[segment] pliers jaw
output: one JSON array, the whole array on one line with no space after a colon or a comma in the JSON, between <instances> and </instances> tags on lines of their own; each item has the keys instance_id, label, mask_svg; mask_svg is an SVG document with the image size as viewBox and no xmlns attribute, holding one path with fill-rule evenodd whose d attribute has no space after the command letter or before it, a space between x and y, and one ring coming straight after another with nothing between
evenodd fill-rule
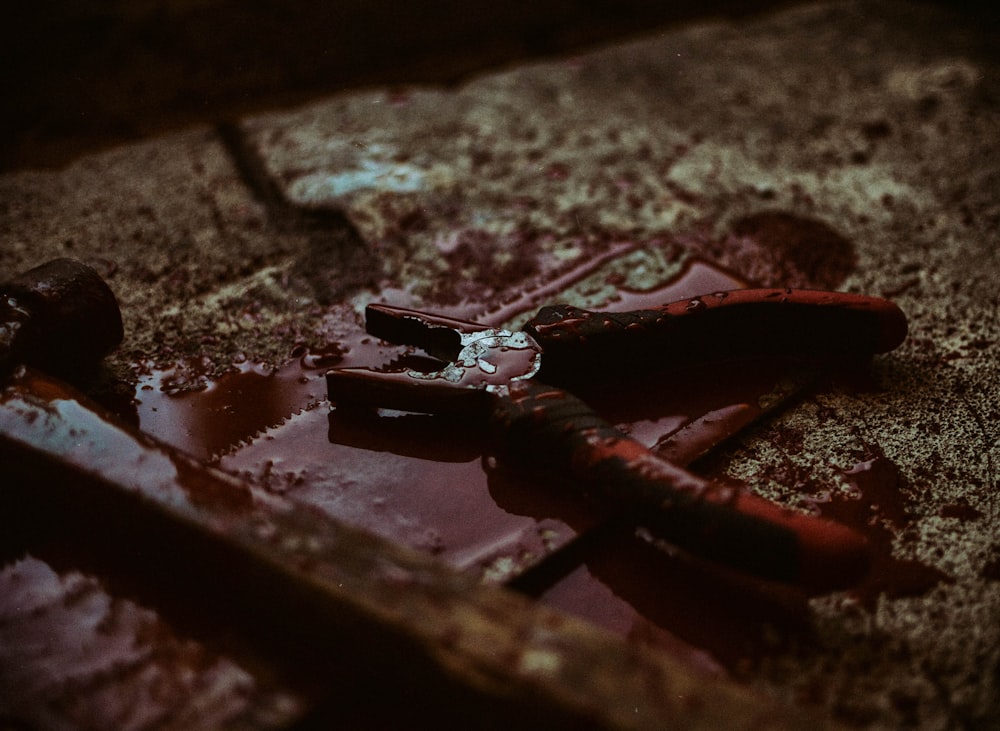
<instances>
[{"instance_id":1,"label":"pliers jaw","mask_svg":"<svg viewBox=\"0 0 1000 731\"><path fill-rule=\"evenodd\" d=\"M764 289L719 293L668 304L659 309L619 313L594 312L563 306L544 309L519 332L486 328L479 324L376 304L366 311L366 331L386 340L416 346L444 362L439 370L428 373L415 370L377 371L365 368L334 369L326 375L331 403L341 406L352 403L431 413L486 413L496 429L495 442L512 457L534 456L571 472L580 491L594 501L631 516L679 548L770 580L799 584L817 592L847 587L865 573L869 549L864 537L849 528L785 510L754 495L720 488L667 462L599 417L585 402L564 389L568 384L642 370L692 362L779 353L822 360L853 360L895 348L906 335L906 316L887 300L858 295L785 289Z\"/></svg>"},{"instance_id":2,"label":"pliers jaw","mask_svg":"<svg viewBox=\"0 0 1000 731\"><path fill-rule=\"evenodd\" d=\"M533 377L541 367L541 348L528 333L485 327L476 323L385 305L371 305L366 308L366 331L384 340L417 347L443 362L440 369L429 372L412 369L381 371L369 368L335 368L327 373L328 395L332 405L372 405L402 410L429 413L473 413L487 407L491 395L506 395L509 383Z\"/></svg>"},{"instance_id":3,"label":"pliers jaw","mask_svg":"<svg viewBox=\"0 0 1000 731\"><path fill-rule=\"evenodd\" d=\"M420 348L433 357L443 361L450 361L456 358L462 347L461 335L480 331L485 328L478 323L412 309L383 304L369 304L365 310L365 328L368 333L387 342Z\"/></svg>"}]
</instances>

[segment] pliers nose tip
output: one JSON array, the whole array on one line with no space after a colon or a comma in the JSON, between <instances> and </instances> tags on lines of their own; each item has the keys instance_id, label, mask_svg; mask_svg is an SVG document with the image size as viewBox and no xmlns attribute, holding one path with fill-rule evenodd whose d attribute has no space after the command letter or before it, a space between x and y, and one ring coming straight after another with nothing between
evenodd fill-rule
<instances>
[{"instance_id":1,"label":"pliers nose tip","mask_svg":"<svg viewBox=\"0 0 1000 731\"><path fill-rule=\"evenodd\" d=\"M893 302L886 300L875 300L879 303L874 309L879 322L879 336L874 347L876 353L886 353L898 347L905 339L908 333L908 320L903 311Z\"/></svg>"}]
</instances>

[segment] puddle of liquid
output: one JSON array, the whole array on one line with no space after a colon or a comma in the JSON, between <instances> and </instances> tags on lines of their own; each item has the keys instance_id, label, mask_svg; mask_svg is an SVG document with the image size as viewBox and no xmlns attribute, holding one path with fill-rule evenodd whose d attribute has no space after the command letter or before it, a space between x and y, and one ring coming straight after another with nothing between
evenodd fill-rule
<instances>
[{"instance_id":1,"label":"puddle of liquid","mask_svg":"<svg viewBox=\"0 0 1000 731\"><path fill-rule=\"evenodd\" d=\"M577 616L626 638L639 645L656 648L711 676L724 676L728 672L710 653L701 648L694 642L687 642L663 627L670 626L668 622L658 624L638 614L627 601L620 598L610 586L593 573L589 567L582 566L540 598L548 606ZM641 571L643 567L636 565L628 567Z\"/></svg>"},{"instance_id":2,"label":"puddle of liquid","mask_svg":"<svg viewBox=\"0 0 1000 731\"><path fill-rule=\"evenodd\" d=\"M316 406L326 398L325 373L330 367L364 365L384 362L400 349L385 345L360 331L344 341L313 350L303 348L280 368L270 368L247 362L235 364L227 374L213 381L204 376L205 369L195 362L182 363L172 370L164 371L141 367L133 402L140 429L166 443L202 460L213 461L271 427L278 425L296 412Z\"/></svg>"},{"instance_id":3,"label":"puddle of liquid","mask_svg":"<svg viewBox=\"0 0 1000 731\"><path fill-rule=\"evenodd\" d=\"M241 474L271 490L284 493L351 524L369 529L390 539L430 553L458 567L490 563L498 552L515 553L525 561L543 554L573 532L561 522L510 513L498 507L490 494L482 462L482 447L476 426L446 418L393 412L349 414L327 409L325 404L297 415L260 439L221 460L220 467Z\"/></svg>"},{"instance_id":4,"label":"puddle of liquid","mask_svg":"<svg viewBox=\"0 0 1000 731\"><path fill-rule=\"evenodd\" d=\"M457 566L477 566L488 580L501 581L591 526L599 516L530 478L504 479L483 466L481 436L474 424L395 413L352 415L326 408L324 370L334 365L380 365L399 352L358 333L319 352L300 353L276 371L243 362L219 380L207 381L198 363L187 363L170 372L147 371L139 378L135 407L140 429L193 455L246 475L260 486L317 506L335 516L439 556ZM24 704L79 701L80 683L96 676L109 685L105 703L83 704L107 715L79 720L83 727L121 727L118 710L143 713L145 722L162 712L176 714L184 701L212 696L217 706L199 705L195 720L209 728L248 698L253 678L230 662L176 636L153 613L130 601L114 598L80 572L56 572L42 562L25 557L0 569L0 666L17 672L5 675L4 690ZM796 601L680 561L630 537L610 545L540 596L542 602L575 613L639 642L659 646L709 673L738 672L774 646L771 636L789 637L805 612ZM770 375L745 372L720 376L709 371L674 375L668 382L631 382L592 396L597 408L640 440L683 463L759 414L760 399L774 391ZM841 268L852 269L854 261L812 262L810 252L849 249L847 242L831 239L837 246L815 246L816 229L786 216L754 219L717 246L700 249L764 283L836 287ZM623 242L579 266L554 274L540 287L507 300L498 310L476 302L464 312L442 311L496 325L557 298L561 291L637 246ZM745 286L742 280L716 266L695 261L677 279L643 293L622 288L605 308L619 311L646 308L710 292ZM868 526L873 511L886 519L872 524L888 536L892 515L868 506L854 517ZM843 506L832 499L816 509L835 518ZM792 240L761 258L764 240ZM855 477L864 493L867 478L860 472Z\"/></svg>"},{"instance_id":5,"label":"puddle of liquid","mask_svg":"<svg viewBox=\"0 0 1000 731\"><path fill-rule=\"evenodd\" d=\"M364 414L326 407L323 371L334 365L379 365L398 352L360 332L351 340L330 345L324 359L307 353L270 373L246 364L199 390L170 393L173 374L149 373L140 382L137 393L140 428L169 443L244 476L258 484L316 506L338 518L435 555L458 567L471 567L499 580L565 544L599 518L572 496L550 493L531 479L499 480L484 471L482 438L476 425L449 418L387 412ZM745 419L744 411L773 386L773 372L735 381L692 373L669 380L685 387L667 387L652 378L619 385L594 398L598 410L650 447L707 414L715 414L719 434ZM606 308L620 311L661 305L701 293L745 286L741 279L696 259L675 279L647 292L624 290ZM558 290L547 285L544 292L525 296L519 306L536 306L540 296L553 297ZM493 322L517 314L510 302L486 318ZM596 265L573 269L575 279L594 273ZM560 289L573 284L569 275L557 281Z\"/></svg>"},{"instance_id":6,"label":"puddle of liquid","mask_svg":"<svg viewBox=\"0 0 1000 731\"><path fill-rule=\"evenodd\" d=\"M599 519L587 507L530 477L503 475L484 467L482 437L477 426L449 418L387 412L354 413L326 406L323 370L333 365L382 365L399 352L359 335L331 345L328 361L320 368L301 357L268 374L248 365L200 390L171 396L163 390L163 374L149 373L137 393L141 429L241 474L265 488L316 506L343 520L436 555L455 566L478 570L486 580L505 581L589 528ZM632 539L600 553L541 594L541 602L578 614L633 639L662 647L711 673L741 673L771 646L776 627L787 634L805 613L799 597L773 596L773 588L723 580ZM735 372L708 368L683 370L665 379L631 379L587 395L597 410L641 442L684 464L759 416L774 399L783 367L758 363ZM495 326L557 299L560 292L636 247L626 242L491 309L481 303L422 308ZM621 311L650 308L703 294L747 286L744 279L695 258L677 278L647 292L621 288L602 309ZM412 305L404 291L386 291L393 304Z\"/></svg>"},{"instance_id":7,"label":"puddle of liquid","mask_svg":"<svg viewBox=\"0 0 1000 731\"><path fill-rule=\"evenodd\" d=\"M897 466L883 455L878 454L842 473L850 488L846 491L824 490L803 496L802 503L812 509L814 513L847 525L865 535L871 547L872 561L870 572L863 582L852 590L852 594L866 607L873 609L879 597L897 598L923 595L941 583L954 581L949 575L916 559L901 559L893 556L893 544L911 523L909 488Z\"/></svg>"},{"instance_id":8,"label":"puddle of liquid","mask_svg":"<svg viewBox=\"0 0 1000 731\"><path fill-rule=\"evenodd\" d=\"M314 406L326 398L325 370L335 366L380 366L399 356L402 350L369 337L360 327L352 334L319 350L304 350L277 369L246 362L234 364L230 372L215 381L206 378L206 368L194 359L169 370L156 370L139 363L134 403L139 429L202 460L213 460L280 423L295 413ZM458 318L475 318L487 325L497 326L527 310L534 309L615 258L636 250L636 244L624 243L582 265L573 268L553 280L513 298L499 308L488 310L481 302L437 308L428 305L428 310ZM618 298L607 304L609 310L619 311L654 307L704 292L745 287L746 283L735 276L697 259L691 261L678 277L648 291L618 290ZM406 294L394 289L386 294L392 305L405 306L412 304Z\"/></svg>"}]
</instances>

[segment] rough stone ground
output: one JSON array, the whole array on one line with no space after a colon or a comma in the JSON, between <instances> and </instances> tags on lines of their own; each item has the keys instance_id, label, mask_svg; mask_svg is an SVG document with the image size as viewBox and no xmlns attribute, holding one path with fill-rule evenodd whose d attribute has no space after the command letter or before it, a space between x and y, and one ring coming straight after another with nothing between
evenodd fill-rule
<instances>
[{"instance_id":1,"label":"rough stone ground","mask_svg":"<svg viewBox=\"0 0 1000 731\"><path fill-rule=\"evenodd\" d=\"M717 240L749 215L776 210L824 222L853 244L857 262L840 287L894 298L910 317L911 336L899 350L878 361L874 389L818 394L745 438L727 458L729 473L763 482L768 494L794 503L796 485L769 479L781 464L847 489L840 474L876 450L897 465L908 493L910 526L893 546L897 556L916 558L954 578L917 597L881 599L870 609L838 594L811 602L819 646L794 648L767 661L748 682L763 692L819 704L832 719L867 728L987 729L1000 723L1000 505L997 495L1000 242L1000 64L996 37L924 4L859 2L816 4L742 22L700 24L575 58L524 66L478 78L457 89L379 89L333 97L296 110L259 115L216 128L202 127L80 159L60 171L19 171L0 177L0 269L12 272L61 254L80 257L101 267L121 299L129 340L111 366L118 380L135 381L129 365L144 359L162 368L196 355L208 371L222 372L238 358L281 363L298 343L321 345L355 323L338 320L370 296L369 284L404 288L415 302L481 300L502 294L503 283L546 274L516 268L526 260L572 261L604 242L682 234ZM639 253L625 267L638 284L663 280L669 264ZM724 262L753 277L753 260ZM942 508L967 505L961 516Z\"/></svg>"}]
</instances>

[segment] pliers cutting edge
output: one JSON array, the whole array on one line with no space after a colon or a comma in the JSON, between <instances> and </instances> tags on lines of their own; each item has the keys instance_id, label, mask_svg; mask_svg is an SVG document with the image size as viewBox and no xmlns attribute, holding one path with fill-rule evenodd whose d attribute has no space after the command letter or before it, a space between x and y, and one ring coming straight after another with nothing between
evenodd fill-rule
<instances>
[{"instance_id":1,"label":"pliers cutting edge","mask_svg":"<svg viewBox=\"0 0 1000 731\"><path fill-rule=\"evenodd\" d=\"M327 373L329 401L334 405L365 405L429 413L468 413L488 415L502 453L509 458L567 469L586 495L621 510L664 540L692 554L765 579L794 584L816 592L848 587L862 577L870 561L866 539L854 530L837 523L791 511L750 492L712 483L668 462L606 422L569 390L586 382L711 360L724 362L769 354L827 360L864 358L896 348L906 336L907 322L899 308L888 300L853 294L787 289L751 289L716 293L672 303L661 308L620 313L594 312L563 305L545 307L519 331L491 328L472 322L374 303L366 308L366 331L384 340L418 347L444 364L431 373L410 369L380 371L368 368L335 368Z\"/></svg>"}]
</instances>

